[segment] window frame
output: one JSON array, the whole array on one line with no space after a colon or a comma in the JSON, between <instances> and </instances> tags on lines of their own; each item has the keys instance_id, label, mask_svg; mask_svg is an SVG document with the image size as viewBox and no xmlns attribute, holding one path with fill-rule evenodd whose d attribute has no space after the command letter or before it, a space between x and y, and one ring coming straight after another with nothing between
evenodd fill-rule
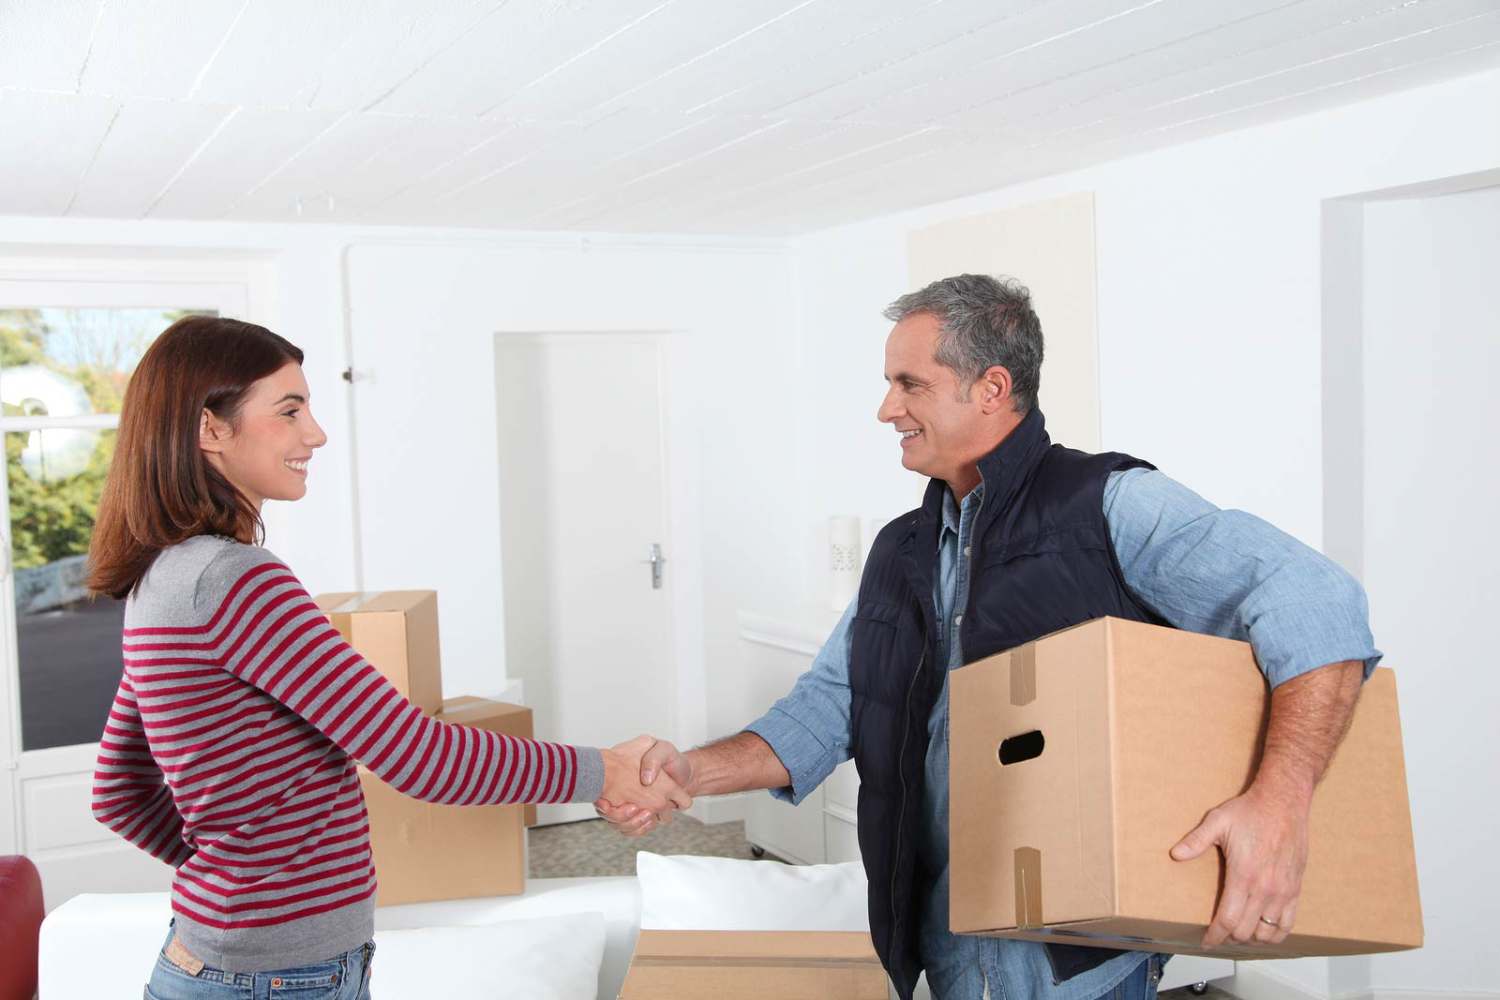
<instances>
[{"instance_id":1,"label":"window frame","mask_svg":"<svg viewBox=\"0 0 1500 1000\"><path fill-rule=\"evenodd\" d=\"M159 250L105 249L74 255L60 251L0 256L0 308L198 308L274 326L274 262L268 254L206 251L192 257L170 255ZM91 774L98 741L36 750L22 749L18 649L8 481L0 476L0 853L50 853L57 844L77 843L79 848L95 839L86 810L79 817L86 825L73 830L78 786ZM0 432L61 428L112 429L118 427L119 414L96 414L85 417L8 417L0 413Z\"/></svg>"}]
</instances>

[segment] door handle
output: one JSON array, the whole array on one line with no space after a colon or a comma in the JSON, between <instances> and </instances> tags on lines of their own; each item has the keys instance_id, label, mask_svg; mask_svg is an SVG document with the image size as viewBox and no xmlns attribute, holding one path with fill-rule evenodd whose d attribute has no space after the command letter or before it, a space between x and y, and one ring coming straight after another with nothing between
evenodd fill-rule
<instances>
[{"instance_id":1,"label":"door handle","mask_svg":"<svg viewBox=\"0 0 1500 1000\"><path fill-rule=\"evenodd\" d=\"M651 543L648 559L641 561L650 566L652 589L661 589L663 584L663 568L667 560L663 557L660 543Z\"/></svg>"}]
</instances>

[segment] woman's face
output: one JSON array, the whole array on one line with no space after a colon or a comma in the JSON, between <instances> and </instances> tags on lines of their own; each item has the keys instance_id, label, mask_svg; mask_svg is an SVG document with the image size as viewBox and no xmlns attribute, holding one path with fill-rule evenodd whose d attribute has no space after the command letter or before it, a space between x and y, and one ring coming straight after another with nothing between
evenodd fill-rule
<instances>
[{"instance_id":1,"label":"woman's face","mask_svg":"<svg viewBox=\"0 0 1500 1000\"><path fill-rule=\"evenodd\" d=\"M309 409L309 390L300 365L290 361L278 371L254 383L246 397L234 427L205 411L200 425L200 445L210 463L259 510L265 500L296 500L305 495L309 464L314 450L326 444L326 436Z\"/></svg>"}]
</instances>

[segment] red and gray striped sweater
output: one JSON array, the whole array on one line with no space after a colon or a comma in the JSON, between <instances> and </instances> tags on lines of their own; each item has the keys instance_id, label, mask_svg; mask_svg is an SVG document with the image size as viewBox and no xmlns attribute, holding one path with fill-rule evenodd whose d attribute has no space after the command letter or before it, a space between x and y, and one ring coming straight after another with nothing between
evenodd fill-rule
<instances>
[{"instance_id":1,"label":"red and gray striped sweater","mask_svg":"<svg viewBox=\"0 0 1500 1000\"><path fill-rule=\"evenodd\" d=\"M92 806L97 820L177 870L171 895L178 935L189 950L212 967L249 972L306 965L361 946L372 937L375 882L366 811L356 770L357 761L403 792L426 801L455 804L590 801L602 794L603 768L599 751L518 739L426 718L338 635L291 572L265 549L202 535L163 551L125 605L124 673L102 737Z\"/></svg>"}]
</instances>

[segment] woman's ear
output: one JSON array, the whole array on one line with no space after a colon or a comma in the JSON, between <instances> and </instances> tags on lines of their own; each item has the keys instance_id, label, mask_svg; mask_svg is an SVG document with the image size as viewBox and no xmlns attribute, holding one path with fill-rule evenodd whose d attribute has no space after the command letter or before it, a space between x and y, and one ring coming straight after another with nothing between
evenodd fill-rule
<instances>
[{"instance_id":1,"label":"woman's ear","mask_svg":"<svg viewBox=\"0 0 1500 1000\"><path fill-rule=\"evenodd\" d=\"M201 450L210 453L223 453L232 434L230 425L216 416L206 407L201 413L199 444Z\"/></svg>"}]
</instances>

